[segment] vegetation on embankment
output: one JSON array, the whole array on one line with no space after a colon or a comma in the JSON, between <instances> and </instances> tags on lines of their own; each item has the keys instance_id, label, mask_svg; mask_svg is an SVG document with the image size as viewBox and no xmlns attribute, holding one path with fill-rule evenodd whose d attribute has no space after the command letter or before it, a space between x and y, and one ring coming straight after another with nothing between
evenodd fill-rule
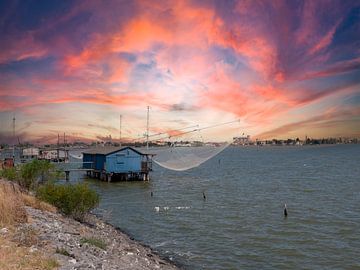
<instances>
[{"instance_id":1,"label":"vegetation on embankment","mask_svg":"<svg viewBox=\"0 0 360 270\"><path fill-rule=\"evenodd\" d=\"M43 211L53 212L54 213L58 211L65 215L69 216L83 222L89 212L99 204L99 196L85 184L78 183L74 185L68 184L63 185L54 183L54 180L58 178L60 174L51 163L45 161L33 160L32 162L11 168L0 170L0 269L4 270L11 269L50 269L57 268L59 265L56 260L49 255L42 252L38 252L37 248L31 248L38 243L38 233L28 226L29 218L26 211L26 206Z\"/></svg>"},{"instance_id":2,"label":"vegetation on embankment","mask_svg":"<svg viewBox=\"0 0 360 270\"><path fill-rule=\"evenodd\" d=\"M33 160L32 162L15 167L2 170L0 175L9 180L19 185L23 193L33 192L40 201L46 202L54 206L63 214L71 217L79 221L84 221L88 213L98 205L99 201L99 197L97 193L89 188L86 184L82 183L72 184L58 184L54 183L61 173L55 169L55 166L47 161L43 160Z\"/></svg>"},{"instance_id":3,"label":"vegetation on embankment","mask_svg":"<svg viewBox=\"0 0 360 270\"><path fill-rule=\"evenodd\" d=\"M28 163L15 166L17 167L6 168L0 171L0 176L8 180L13 181L20 185L21 188L28 191L33 191L37 189L40 185L57 179L61 176L62 172L57 170L54 165L49 162L45 160L37 160L35 159Z\"/></svg>"},{"instance_id":4,"label":"vegetation on embankment","mask_svg":"<svg viewBox=\"0 0 360 270\"><path fill-rule=\"evenodd\" d=\"M24 270L37 269L42 269L46 270L55 268L60 265L52 258L30 248L37 239L37 233L25 227L23 229L18 229L19 224L24 224L28 222L28 216L25 209L25 205L42 210L51 211L56 211L55 207L41 201L27 194L23 193L17 184L0 179L0 269L5 270L20 269Z\"/></svg>"},{"instance_id":5,"label":"vegetation on embankment","mask_svg":"<svg viewBox=\"0 0 360 270\"><path fill-rule=\"evenodd\" d=\"M90 189L87 185L82 183L78 183L73 185L65 184L67 185L56 185L52 183L48 183L44 185L39 187L36 192L36 197L57 207L62 214L69 216L79 221L84 221L88 213L98 205L99 201L99 197L97 193Z\"/></svg>"},{"instance_id":6,"label":"vegetation on embankment","mask_svg":"<svg viewBox=\"0 0 360 270\"><path fill-rule=\"evenodd\" d=\"M0 180L0 270L28 270L36 269L41 270L60 269L105 269L109 270L124 269L151 270L175 270L179 268L163 260L149 249L132 240L126 235L92 215L88 216L85 224L55 212L59 211L53 206L44 202L33 196L13 181ZM39 189L48 195L53 193L47 192L55 187L50 185L40 185ZM84 189L80 189L71 194L77 194ZM68 191L62 190L65 195Z\"/></svg>"}]
</instances>

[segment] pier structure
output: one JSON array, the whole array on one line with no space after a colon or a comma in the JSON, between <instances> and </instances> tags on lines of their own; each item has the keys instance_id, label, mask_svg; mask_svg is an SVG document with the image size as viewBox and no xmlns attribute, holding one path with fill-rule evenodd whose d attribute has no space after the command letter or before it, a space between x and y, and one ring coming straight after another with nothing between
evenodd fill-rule
<instances>
[{"instance_id":1,"label":"pier structure","mask_svg":"<svg viewBox=\"0 0 360 270\"><path fill-rule=\"evenodd\" d=\"M150 154L131 147L113 148L115 147L103 147L89 150L83 153L83 170L86 170L88 176L94 178L109 182L118 180L119 181L133 181L131 180L150 181L150 176L149 174L152 169L152 158L153 154Z\"/></svg>"},{"instance_id":2,"label":"pier structure","mask_svg":"<svg viewBox=\"0 0 360 270\"><path fill-rule=\"evenodd\" d=\"M84 164L83 162L54 162L51 164L54 164L57 169L64 172L66 181L69 181L70 179L70 172L86 172L86 173L88 176L93 169L89 168L83 168ZM92 162L87 162L87 167L91 167Z\"/></svg>"}]
</instances>

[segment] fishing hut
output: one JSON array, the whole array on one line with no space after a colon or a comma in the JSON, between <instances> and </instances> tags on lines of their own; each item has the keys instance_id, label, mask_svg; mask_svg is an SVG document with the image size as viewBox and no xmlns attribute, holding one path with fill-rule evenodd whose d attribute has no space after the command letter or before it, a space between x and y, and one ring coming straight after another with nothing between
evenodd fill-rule
<instances>
[{"instance_id":1,"label":"fishing hut","mask_svg":"<svg viewBox=\"0 0 360 270\"><path fill-rule=\"evenodd\" d=\"M131 147L115 148L104 147L102 148L97 148L89 150L83 153L83 169L88 169L87 175L91 177L110 182L116 180L121 181L140 180L149 181L149 173L152 169L152 158L153 154L146 153Z\"/></svg>"}]
</instances>

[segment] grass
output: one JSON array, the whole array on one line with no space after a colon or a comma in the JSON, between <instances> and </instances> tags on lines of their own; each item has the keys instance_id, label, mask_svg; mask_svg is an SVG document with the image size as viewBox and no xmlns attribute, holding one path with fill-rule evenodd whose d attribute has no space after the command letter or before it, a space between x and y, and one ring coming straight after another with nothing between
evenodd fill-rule
<instances>
[{"instance_id":1,"label":"grass","mask_svg":"<svg viewBox=\"0 0 360 270\"><path fill-rule=\"evenodd\" d=\"M69 253L65 248L56 248L56 253L69 257L75 258L75 257L74 255Z\"/></svg>"},{"instance_id":2,"label":"grass","mask_svg":"<svg viewBox=\"0 0 360 270\"><path fill-rule=\"evenodd\" d=\"M29 247L19 246L17 242L11 241L12 236L10 232L7 237L0 237L0 270L15 270L13 269L21 270L31 270L35 269L42 270L50 270L55 269L60 266L58 262L55 259L47 257L43 255L39 252L30 252Z\"/></svg>"},{"instance_id":3,"label":"grass","mask_svg":"<svg viewBox=\"0 0 360 270\"><path fill-rule=\"evenodd\" d=\"M86 243L92 245L101 249L106 250L106 244L103 240L95 238L82 238L80 241L81 244L85 244Z\"/></svg>"},{"instance_id":4,"label":"grass","mask_svg":"<svg viewBox=\"0 0 360 270\"><path fill-rule=\"evenodd\" d=\"M22 224L22 226L18 227L15 231L13 238L14 241L22 246L25 246L30 247L34 245L37 245L39 241L38 235L33 227L32 227L27 224Z\"/></svg>"},{"instance_id":5,"label":"grass","mask_svg":"<svg viewBox=\"0 0 360 270\"><path fill-rule=\"evenodd\" d=\"M21 191L18 185L12 182L6 181L0 179L0 227L4 227L13 226L19 223L23 223L27 221L27 217L25 209L25 206L29 206L33 208L39 209L43 211L55 212L58 210L53 206Z\"/></svg>"},{"instance_id":6,"label":"grass","mask_svg":"<svg viewBox=\"0 0 360 270\"><path fill-rule=\"evenodd\" d=\"M22 194L22 198L24 202L25 205L37 209L54 213L58 212L56 207L51 205L48 203L42 201L33 196L23 193Z\"/></svg>"},{"instance_id":7,"label":"grass","mask_svg":"<svg viewBox=\"0 0 360 270\"><path fill-rule=\"evenodd\" d=\"M4 227L8 228L10 230L5 234L0 236L0 270L11 270L15 269L20 270L31 270L35 269L42 270L50 270L55 269L60 266L56 260L39 252L40 251L31 252L29 247L38 243L38 236L34 229L27 224L28 219L25 208L26 205L43 210L50 211L57 211L54 207L46 203L38 201L36 198L22 192L17 184L0 179L0 229Z\"/></svg>"},{"instance_id":8,"label":"grass","mask_svg":"<svg viewBox=\"0 0 360 270\"><path fill-rule=\"evenodd\" d=\"M22 194L19 189L15 184L10 182L4 181L0 179L0 227L12 226L18 223L27 222L27 217L26 212L24 207L25 205L21 195Z\"/></svg>"}]
</instances>

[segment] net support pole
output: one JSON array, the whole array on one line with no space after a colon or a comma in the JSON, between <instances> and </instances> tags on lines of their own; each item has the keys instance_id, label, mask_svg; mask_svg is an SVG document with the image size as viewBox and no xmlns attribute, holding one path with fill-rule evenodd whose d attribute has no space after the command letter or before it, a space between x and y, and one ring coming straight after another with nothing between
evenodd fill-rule
<instances>
[{"instance_id":1,"label":"net support pole","mask_svg":"<svg viewBox=\"0 0 360 270\"><path fill-rule=\"evenodd\" d=\"M151 107L147 106L147 125L146 140L146 147L148 150L149 144L149 110L150 108Z\"/></svg>"},{"instance_id":2,"label":"net support pole","mask_svg":"<svg viewBox=\"0 0 360 270\"><path fill-rule=\"evenodd\" d=\"M16 142L15 135L15 127L16 123L15 125L16 120L15 115L14 113L13 120L13 150L12 148L13 152L12 153L14 165L15 163L15 143L16 145L15 140Z\"/></svg>"},{"instance_id":3,"label":"net support pole","mask_svg":"<svg viewBox=\"0 0 360 270\"><path fill-rule=\"evenodd\" d=\"M121 134L122 130L122 115L120 115L120 129L119 136L119 140L120 148L122 146L121 142L122 138L122 132Z\"/></svg>"}]
</instances>

